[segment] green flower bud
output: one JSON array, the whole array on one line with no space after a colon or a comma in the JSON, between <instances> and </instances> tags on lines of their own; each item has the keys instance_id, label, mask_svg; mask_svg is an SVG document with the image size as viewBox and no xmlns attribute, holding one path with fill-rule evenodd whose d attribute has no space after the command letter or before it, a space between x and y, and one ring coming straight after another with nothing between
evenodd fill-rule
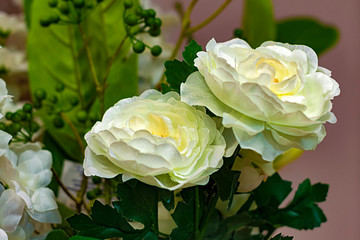
<instances>
[{"instance_id":1,"label":"green flower bud","mask_svg":"<svg viewBox=\"0 0 360 240\"><path fill-rule=\"evenodd\" d=\"M87 121L88 117L88 115L86 111L81 111L77 113L77 120L82 123L85 123Z\"/></svg>"},{"instance_id":2,"label":"green flower bud","mask_svg":"<svg viewBox=\"0 0 360 240\"><path fill-rule=\"evenodd\" d=\"M40 101L36 100L33 102L34 109L35 108L36 109L40 109L42 107L42 103Z\"/></svg>"},{"instance_id":3,"label":"green flower bud","mask_svg":"<svg viewBox=\"0 0 360 240\"><path fill-rule=\"evenodd\" d=\"M162 48L160 46L156 45L157 46L153 46L151 49L151 54L156 57L160 55L162 52Z\"/></svg>"},{"instance_id":4,"label":"green flower bud","mask_svg":"<svg viewBox=\"0 0 360 240\"><path fill-rule=\"evenodd\" d=\"M44 100L45 99L47 94L46 94L45 90L40 88L41 89L37 89L34 94L36 99L40 101Z\"/></svg>"},{"instance_id":5,"label":"green flower bud","mask_svg":"<svg viewBox=\"0 0 360 240\"><path fill-rule=\"evenodd\" d=\"M91 112L89 115L89 117L90 121L95 123L95 122L99 120L98 116L95 112Z\"/></svg>"},{"instance_id":6,"label":"green flower bud","mask_svg":"<svg viewBox=\"0 0 360 240\"><path fill-rule=\"evenodd\" d=\"M22 110L23 108L23 111L27 113L31 113L33 108L31 104L27 103L25 105L24 103Z\"/></svg>"},{"instance_id":7,"label":"green flower bud","mask_svg":"<svg viewBox=\"0 0 360 240\"><path fill-rule=\"evenodd\" d=\"M57 92L61 92L65 89L65 85L63 83L59 82L58 84L57 82L55 89Z\"/></svg>"},{"instance_id":8,"label":"green flower bud","mask_svg":"<svg viewBox=\"0 0 360 240\"><path fill-rule=\"evenodd\" d=\"M156 15L156 13L154 9L149 9L147 10L149 17L155 17Z\"/></svg>"},{"instance_id":9,"label":"green flower bud","mask_svg":"<svg viewBox=\"0 0 360 240\"><path fill-rule=\"evenodd\" d=\"M86 193L86 196L88 200L93 200L97 197L95 193L92 191L90 191Z\"/></svg>"},{"instance_id":10,"label":"green flower bud","mask_svg":"<svg viewBox=\"0 0 360 240\"><path fill-rule=\"evenodd\" d=\"M21 121L21 115L18 113L16 112L12 114L11 119L14 123L17 123Z\"/></svg>"},{"instance_id":11,"label":"green flower bud","mask_svg":"<svg viewBox=\"0 0 360 240\"><path fill-rule=\"evenodd\" d=\"M51 25L52 21L50 18L51 17L42 17L40 20L40 25L44 27L47 27Z\"/></svg>"},{"instance_id":12,"label":"green flower bud","mask_svg":"<svg viewBox=\"0 0 360 240\"><path fill-rule=\"evenodd\" d=\"M64 121L60 115L59 115L55 116L55 117L53 121L53 123L56 128L60 128L64 127L65 124Z\"/></svg>"},{"instance_id":13,"label":"green flower bud","mask_svg":"<svg viewBox=\"0 0 360 240\"><path fill-rule=\"evenodd\" d=\"M147 20L146 18L145 25L148 26L152 27L154 24L155 19L153 18L148 18Z\"/></svg>"},{"instance_id":14,"label":"green flower bud","mask_svg":"<svg viewBox=\"0 0 360 240\"><path fill-rule=\"evenodd\" d=\"M85 1L83 0L73 0L73 3L76 8L83 8L85 5Z\"/></svg>"},{"instance_id":15,"label":"green flower bud","mask_svg":"<svg viewBox=\"0 0 360 240\"><path fill-rule=\"evenodd\" d=\"M132 8L133 4L133 1L131 0L124 0L124 4L123 2L125 9L127 9Z\"/></svg>"},{"instance_id":16,"label":"green flower bud","mask_svg":"<svg viewBox=\"0 0 360 240\"><path fill-rule=\"evenodd\" d=\"M145 19L149 18L149 14L147 10L142 9L140 13L140 16Z\"/></svg>"},{"instance_id":17,"label":"green flower bud","mask_svg":"<svg viewBox=\"0 0 360 240\"><path fill-rule=\"evenodd\" d=\"M159 28L152 28L149 30L149 34L154 37L156 37L160 35L161 33L161 29Z\"/></svg>"},{"instance_id":18,"label":"green flower bud","mask_svg":"<svg viewBox=\"0 0 360 240\"><path fill-rule=\"evenodd\" d=\"M15 134L19 132L22 128L21 124L17 123L14 123L10 125L11 132Z\"/></svg>"},{"instance_id":19,"label":"green flower bud","mask_svg":"<svg viewBox=\"0 0 360 240\"><path fill-rule=\"evenodd\" d=\"M145 44L141 41L137 41L134 45L133 43L133 50L134 52L139 54L143 52L144 52L145 48Z\"/></svg>"},{"instance_id":20,"label":"green flower bud","mask_svg":"<svg viewBox=\"0 0 360 240\"><path fill-rule=\"evenodd\" d=\"M102 180L100 177L96 176L92 176L92 182L95 184L99 184L103 181Z\"/></svg>"},{"instance_id":21,"label":"green flower bud","mask_svg":"<svg viewBox=\"0 0 360 240\"><path fill-rule=\"evenodd\" d=\"M135 14L132 14L128 15L125 19L125 23L130 26L135 26L138 22L139 18Z\"/></svg>"},{"instance_id":22,"label":"green flower bud","mask_svg":"<svg viewBox=\"0 0 360 240\"><path fill-rule=\"evenodd\" d=\"M56 0L48 0L48 4L51 8L55 8L58 4L58 1Z\"/></svg>"},{"instance_id":23,"label":"green flower bud","mask_svg":"<svg viewBox=\"0 0 360 240\"><path fill-rule=\"evenodd\" d=\"M58 23L60 20L60 18L58 14L54 13L52 13L49 18L50 19L52 23Z\"/></svg>"},{"instance_id":24,"label":"green flower bud","mask_svg":"<svg viewBox=\"0 0 360 240\"><path fill-rule=\"evenodd\" d=\"M7 112L5 115L5 118L8 120L12 120L12 113L11 112Z\"/></svg>"},{"instance_id":25,"label":"green flower bud","mask_svg":"<svg viewBox=\"0 0 360 240\"><path fill-rule=\"evenodd\" d=\"M97 3L100 3L104 1L105 0L97 0Z\"/></svg>"},{"instance_id":26,"label":"green flower bud","mask_svg":"<svg viewBox=\"0 0 360 240\"><path fill-rule=\"evenodd\" d=\"M66 2L60 2L59 6L58 7L59 10L62 14L67 15L68 15L70 11L69 4Z\"/></svg>"},{"instance_id":27,"label":"green flower bud","mask_svg":"<svg viewBox=\"0 0 360 240\"><path fill-rule=\"evenodd\" d=\"M16 113L20 115L21 119L21 121L25 121L26 119L26 112L21 109L21 110L16 111Z\"/></svg>"},{"instance_id":28,"label":"green flower bud","mask_svg":"<svg viewBox=\"0 0 360 240\"><path fill-rule=\"evenodd\" d=\"M234 37L241 38L243 38L243 30L242 30L238 28L239 29L235 29L233 33Z\"/></svg>"},{"instance_id":29,"label":"green flower bud","mask_svg":"<svg viewBox=\"0 0 360 240\"><path fill-rule=\"evenodd\" d=\"M135 14L138 16L142 16L142 14L141 14L143 10L143 8L141 7L137 7L135 11Z\"/></svg>"},{"instance_id":30,"label":"green flower bud","mask_svg":"<svg viewBox=\"0 0 360 240\"><path fill-rule=\"evenodd\" d=\"M51 96L49 100L54 104L56 104L58 101L58 97L56 95L52 95L54 96Z\"/></svg>"},{"instance_id":31,"label":"green flower bud","mask_svg":"<svg viewBox=\"0 0 360 240\"><path fill-rule=\"evenodd\" d=\"M0 122L0 129L1 131L5 131L6 129L6 124L2 122Z\"/></svg>"},{"instance_id":32,"label":"green flower bud","mask_svg":"<svg viewBox=\"0 0 360 240\"><path fill-rule=\"evenodd\" d=\"M162 23L162 20L159 18L155 18L154 21L153 26L158 27L158 28L161 27Z\"/></svg>"},{"instance_id":33,"label":"green flower bud","mask_svg":"<svg viewBox=\"0 0 360 240\"><path fill-rule=\"evenodd\" d=\"M39 124L37 122L33 121L32 121L30 125L30 130L33 132L37 132L40 128Z\"/></svg>"},{"instance_id":34,"label":"green flower bud","mask_svg":"<svg viewBox=\"0 0 360 240\"><path fill-rule=\"evenodd\" d=\"M71 97L70 100L70 104L74 107L78 105L79 101L77 97Z\"/></svg>"}]
</instances>

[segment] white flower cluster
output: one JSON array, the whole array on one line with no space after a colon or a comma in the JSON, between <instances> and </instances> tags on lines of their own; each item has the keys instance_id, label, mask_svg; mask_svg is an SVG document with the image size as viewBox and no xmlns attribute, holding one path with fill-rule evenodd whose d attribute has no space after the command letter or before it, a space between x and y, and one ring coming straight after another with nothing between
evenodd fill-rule
<instances>
[{"instance_id":1,"label":"white flower cluster","mask_svg":"<svg viewBox=\"0 0 360 240\"><path fill-rule=\"evenodd\" d=\"M61 219L53 191L46 187L50 182L52 178L51 165L52 167L52 156L50 152L41 149L41 145L37 143L20 144L20 143L9 145L12 136L5 132L0 131L0 240L26 240L31 239L35 231L35 225L42 225L50 223L60 223ZM4 82L0 78L0 107L9 97Z\"/></svg>"}]
</instances>

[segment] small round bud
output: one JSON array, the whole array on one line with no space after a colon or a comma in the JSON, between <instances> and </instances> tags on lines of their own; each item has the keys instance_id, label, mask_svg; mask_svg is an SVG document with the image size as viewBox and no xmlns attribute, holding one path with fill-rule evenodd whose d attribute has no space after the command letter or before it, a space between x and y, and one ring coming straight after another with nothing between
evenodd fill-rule
<instances>
[{"instance_id":1,"label":"small round bud","mask_svg":"<svg viewBox=\"0 0 360 240\"><path fill-rule=\"evenodd\" d=\"M20 115L21 119L21 121L25 121L26 119L26 112L21 109L15 112Z\"/></svg>"},{"instance_id":2,"label":"small round bud","mask_svg":"<svg viewBox=\"0 0 360 240\"><path fill-rule=\"evenodd\" d=\"M26 113L25 120L25 121L29 121L33 118L32 117L31 113Z\"/></svg>"},{"instance_id":3,"label":"small round bud","mask_svg":"<svg viewBox=\"0 0 360 240\"><path fill-rule=\"evenodd\" d=\"M137 7L135 11L135 14L138 16L143 16L141 14L143 10L142 7Z\"/></svg>"},{"instance_id":4,"label":"small round bud","mask_svg":"<svg viewBox=\"0 0 360 240\"><path fill-rule=\"evenodd\" d=\"M140 16L145 19L149 18L149 14L147 10L142 9L140 13Z\"/></svg>"},{"instance_id":5,"label":"small round bud","mask_svg":"<svg viewBox=\"0 0 360 240\"><path fill-rule=\"evenodd\" d=\"M161 32L160 28L153 28L149 30L149 34L154 37L156 37L160 35L161 33Z\"/></svg>"},{"instance_id":6,"label":"small round bud","mask_svg":"<svg viewBox=\"0 0 360 240\"><path fill-rule=\"evenodd\" d=\"M12 113L11 112L7 112L5 115L5 118L8 120L12 120Z\"/></svg>"},{"instance_id":7,"label":"small round bud","mask_svg":"<svg viewBox=\"0 0 360 240\"><path fill-rule=\"evenodd\" d=\"M12 114L11 119L14 123L17 123L21 121L21 115L17 112L16 112Z\"/></svg>"},{"instance_id":8,"label":"small round bud","mask_svg":"<svg viewBox=\"0 0 360 240\"><path fill-rule=\"evenodd\" d=\"M48 0L48 4L51 8L55 8L58 4L58 1L56 0Z\"/></svg>"},{"instance_id":9,"label":"small round bud","mask_svg":"<svg viewBox=\"0 0 360 240\"><path fill-rule=\"evenodd\" d=\"M105 0L97 0L97 3L100 3L104 1Z\"/></svg>"},{"instance_id":10,"label":"small round bud","mask_svg":"<svg viewBox=\"0 0 360 240\"><path fill-rule=\"evenodd\" d=\"M148 26L152 27L154 24L154 20L155 22L154 18L147 18L145 22L145 25Z\"/></svg>"},{"instance_id":11,"label":"small round bud","mask_svg":"<svg viewBox=\"0 0 360 240\"><path fill-rule=\"evenodd\" d=\"M49 18L50 19L52 23L58 23L60 20L60 18L58 14L54 13L52 13Z\"/></svg>"},{"instance_id":12,"label":"small round bud","mask_svg":"<svg viewBox=\"0 0 360 240\"><path fill-rule=\"evenodd\" d=\"M95 184L99 184L103 181L102 180L100 177L96 176L92 176L92 182Z\"/></svg>"},{"instance_id":13,"label":"small round bud","mask_svg":"<svg viewBox=\"0 0 360 240\"><path fill-rule=\"evenodd\" d=\"M35 109L39 109L42 108L42 103L40 101L36 100L33 102L33 105Z\"/></svg>"},{"instance_id":14,"label":"small round bud","mask_svg":"<svg viewBox=\"0 0 360 240\"><path fill-rule=\"evenodd\" d=\"M125 19L125 23L130 26L135 26L138 22L139 18L135 15L133 14L128 15Z\"/></svg>"},{"instance_id":15,"label":"small round bud","mask_svg":"<svg viewBox=\"0 0 360 240\"><path fill-rule=\"evenodd\" d=\"M96 196L100 196L102 194L102 190L100 188L97 188L93 189L93 190L96 195Z\"/></svg>"},{"instance_id":16,"label":"small round bud","mask_svg":"<svg viewBox=\"0 0 360 240\"><path fill-rule=\"evenodd\" d=\"M88 118L88 115L86 111L79 111L77 114L77 120L82 123L86 122Z\"/></svg>"},{"instance_id":17,"label":"small round bud","mask_svg":"<svg viewBox=\"0 0 360 240\"><path fill-rule=\"evenodd\" d=\"M65 85L63 83L59 82L58 84L57 82L55 89L57 92L61 92L65 89Z\"/></svg>"},{"instance_id":18,"label":"small round bud","mask_svg":"<svg viewBox=\"0 0 360 240\"><path fill-rule=\"evenodd\" d=\"M159 27L157 28L161 27L162 23L162 20L159 18L155 18L153 24L154 27Z\"/></svg>"},{"instance_id":19,"label":"small round bud","mask_svg":"<svg viewBox=\"0 0 360 240\"><path fill-rule=\"evenodd\" d=\"M162 52L162 48L160 46L156 45L157 46L153 46L151 49L151 54L156 57L160 55Z\"/></svg>"},{"instance_id":20,"label":"small round bud","mask_svg":"<svg viewBox=\"0 0 360 240\"><path fill-rule=\"evenodd\" d=\"M52 21L50 18L51 17L42 17L40 20L40 25L44 27L47 27L51 25Z\"/></svg>"},{"instance_id":21,"label":"small round bud","mask_svg":"<svg viewBox=\"0 0 360 240\"><path fill-rule=\"evenodd\" d=\"M73 0L73 5L74 3L75 8L83 8L85 5L85 1L83 0Z\"/></svg>"},{"instance_id":22,"label":"small round bud","mask_svg":"<svg viewBox=\"0 0 360 240\"><path fill-rule=\"evenodd\" d=\"M46 97L46 93L44 89L37 89L34 94L36 99L40 101L44 100Z\"/></svg>"},{"instance_id":23,"label":"small round bud","mask_svg":"<svg viewBox=\"0 0 360 240\"><path fill-rule=\"evenodd\" d=\"M154 9L149 9L147 10L149 17L155 17L156 15L156 13Z\"/></svg>"},{"instance_id":24,"label":"small round bud","mask_svg":"<svg viewBox=\"0 0 360 240\"><path fill-rule=\"evenodd\" d=\"M23 108L23 111L27 113L31 113L33 108L31 104L27 103L25 105L24 103L22 110Z\"/></svg>"},{"instance_id":25,"label":"small round bud","mask_svg":"<svg viewBox=\"0 0 360 240\"><path fill-rule=\"evenodd\" d=\"M124 0L124 4L123 2L125 9L127 9L132 8L133 4L133 1L131 0Z\"/></svg>"},{"instance_id":26,"label":"small round bud","mask_svg":"<svg viewBox=\"0 0 360 240\"><path fill-rule=\"evenodd\" d=\"M30 125L30 130L33 132L35 132L39 130L40 128L39 124L36 122L32 121Z\"/></svg>"},{"instance_id":27,"label":"small round bud","mask_svg":"<svg viewBox=\"0 0 360 240\"><path fill-rule=\"evenodd\" d=\"M56 128L60 128L64 127L65 124L64 121L60 115L59 115L55 116L55 117L53 121L53 123Z\"/></svg>"},{"instance_id":28,"label":"small round bud","mask_svg":"<svg viewBox=\"0 0 360 240\"><path fill-rule=\"evenodd\" d=\"M233 33L234 37L241 38L243 38L243 30L239 29L235 29Z\"/></svg>"},{"instance_id":29,"label":"small round bud","mask_svg":"<svg viewBox=\"0 0 360 240\"><path fill-rule=\"evenodd\" d=\"M77 97L71 97L70 100L70 104L74 107L78 105L79 101Z\"/></svg>"},{"instance_id":30,"label":"small round bud","mask_svg":"<svg viewBox=\"0 0 360 240\"><path fill-rule=\"evenodd\" d=\"M86 193L86 196L88 200L93 200L97 197L95 193L92 191L90 191Z\"/></svg>"},{"instance_id":31,"label":"small round bud","mask_svg":"<svg viewBox=\"0 0 360 240\"><path fill-rule=\"evenodd\" d=\"M143 42L139 41L138 41L134 44L133 45L133 50L134 52L139 54L143 52L144 52L145 48L145 44Z\"/></svg>"},{"instance_id":32,"label":"small round bud","mask_svg":"<svg viewBox=\"0 0 360 240\"><path fill-rule=\"evenodd\" d=\"M56 104L58 101L58 97L56 95L52 95L54 96L51 96L49 100L54 104Z\"/></svg>"},{"instance_id":33,"label":"small round bud","mask_svg":"<svg viewBox=\"0 0 360 240\"><path fill-rule=\"evenodd\" d=\"M95 122L99 120L98 116L95 112L91 112L89 115L89 117L90 121L95 123Z\"/></svg>"},{"instance_id":34,"label":"small round bud","mask_svg":"<svg viewBox=\"0 0 360 240\"><path fill-rule=\"evenodd\" d=\"M0 129L1 131L5 131L6 129L6 124L2 122L0 122Z\"/></svg>"},{"instance_id":35,"label":"small round bud","mask_svg":"<svg viewBox=\"0 0 360 240\"><path fill-rule=\"evenodd\" d=\"M69 4L66 2L60 2L59 6L58 7L59 10L62 14L67 15L68 15L70 11Z\"/></svg>"},{"instance_id":36,"label":"small round bud","mask_svg":"<svg viewBox=\"0 0 360 240\"><path fill-rule=\"evenodd\" d=\"M15 134L19 132L22 128L21 124L17 123L14 123L10 125L11 132Z\"/></svg>"},{"instance_id":37,"label":"small round bud","mask_svg":"<svg viewBox=\"0 0 360 240\"><path fill-rule=\"evenodd\" d=\"M85 8L90 9L94 8L94 2L92 1L86 0L85 3Z\"/></svg>"}]
</instances>

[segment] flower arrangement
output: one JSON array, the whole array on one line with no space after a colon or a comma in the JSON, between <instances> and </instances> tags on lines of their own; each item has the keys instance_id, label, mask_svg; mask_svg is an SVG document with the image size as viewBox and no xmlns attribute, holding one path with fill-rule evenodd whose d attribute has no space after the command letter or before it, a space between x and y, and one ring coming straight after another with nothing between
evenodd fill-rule
<instances>
[{"instance_id":1,"label":"flower arrangement","mask_svg":"<svg viewBox=\"0 0 360 240\"><path fill-rule=\"evenodd\" d=\"M291 182L282 179L278 172L283 166L295 160L306 150L314 150L326 135L324 124L337 122L332 111L332 100L340 94L339 84L331 77L331 71L318 65L318 55L336 43L337 30L312 19L295 18L279 22L274 21L271 0L245 0L243 27L235 30L233 39L218 43L213 37L204 48L192 39L192 34L207 25L233 1L225 0L216 11L198 25L193 26L189 20L198 0L192 0L185 10L179 2L174 13L165 12L150 1L124 0L25 0L23 7L25 23L21 17L0 12L0 209L0 240L31 239L87 240L98 239L150 240L161 239L185 240L224 239L289 240L294 238L274 232L283 225L297 229L314 229L327 220L318 204L326 200L329 185L321 183L312 184L308 178L299 185L292 199L287 198L292 191ZM310 35L302 42L297 42L296 36L283 34L296 26L310 26L325 34L321 46L314 44ZM180 35L175 45L166 39L171 24L181 23ZM181 61L175 59L182 45L188 39ZM19 86L18 79L27 82L29 87Z\"/></svg>"}]
</instances>

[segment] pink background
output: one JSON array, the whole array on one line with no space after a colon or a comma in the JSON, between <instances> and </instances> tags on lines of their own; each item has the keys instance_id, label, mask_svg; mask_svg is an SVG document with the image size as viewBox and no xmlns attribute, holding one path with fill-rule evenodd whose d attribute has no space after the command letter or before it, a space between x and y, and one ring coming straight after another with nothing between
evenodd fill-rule
<instances>
[{"instance_id":1,"label":"pink background","mask_svg":"<svg viewBox=\"0 0 360 240\"><path fill-rule=\"evenodd\" d=\"M359 59L360 53L360 0L337 1L333 0L308 0L296 1L274 0L276 19L294 16L313 16L329 24L337 26L341 32L341 36L338 45L320 58L320 65L332 70L334 78L339 82L342 94L334 100L334 111L339 121L336 125L326 124L327 136L315 151L307 152L296 162L284 168L281 172L283 178L294 181L294 187L305 178L310 178L313 183L320 182L331 184L327 201L320 205L324 210L329 221L313 231L299 231L282 228L281 232L294 235L296 240L343 239L360 239L360 212L359 208L360 200L360 160L359 156L360 148L360 82L360 63ZM223 13L209 25L194 35L203 47L213 36L218 41L225 41L231 38L233 29L240 26L243 1L234 0ZM193 24L199 23L223 2L218 0L200 0L192 15ZM175 1L173 0L155 0L168 9ZM8 0L1 0L0 9L8 8ZM191 1L182 0L185 6Z\"/></svg>"}]
</instances>

